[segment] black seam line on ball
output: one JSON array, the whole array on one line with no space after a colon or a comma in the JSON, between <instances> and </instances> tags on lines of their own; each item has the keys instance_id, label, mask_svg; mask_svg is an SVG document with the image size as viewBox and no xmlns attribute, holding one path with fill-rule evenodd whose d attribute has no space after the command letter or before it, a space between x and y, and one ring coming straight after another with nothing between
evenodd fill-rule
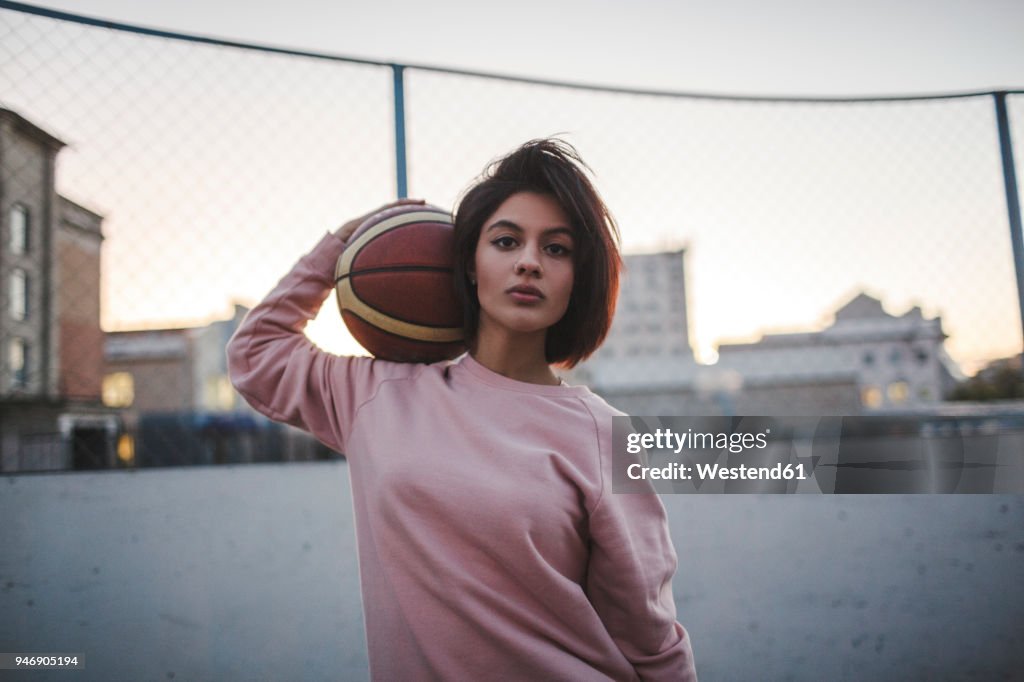
<instances>
[{"instance_id":1,"label":"black seam line on ball","mask_svg":"<svg viewBox=\"0 0 1024 682\"><path fill-rule=\"evenodd\" d=\"M384 334L397 340L415 344L423 344L439 346L445 345L464 344L462 339L451 341L435 341L414 339L400 335L378 327L358 314L351 310L345 308L344 312L351 315L373 328L374 331ZM396 317L395 319L411 324L415 324L419 326L437 329L443 329L449 327L427 325L408 320L404 320Z\"/></svg>"},{"instance_id":2,"label":"black seam line on ball","mask_svg":"<svg viewBox=\"0 0 1024 682\"><path fill-rule=\"evenodd\" d=\"M443 211L431 210L439 219L435 221L430 220L406 222L395 225L374 237L368 241L360 245L353 256L353 260L357 259L362 252L372 246L374 242L393 232L410 226L419 225L431 225L440 226L443 228L452 228L453 224L451 220L451 216Z\"/></svg>"},{"instance_id":3,"label":"black seam line on ball","mask_svg":"<svg viewBox=\"0 0 1024 682\"><path fill-rule=\"evenodd\" d=\"M386 266L374 268L362 269L354 273L348 273L334 279L335 283L337 283L344 279L357 275L371 274L383 272L400 272L417 271L436 272L453 273L453 268L430 266L420 266L411 265L407 266Z\"/></svg>"}]
</instances>

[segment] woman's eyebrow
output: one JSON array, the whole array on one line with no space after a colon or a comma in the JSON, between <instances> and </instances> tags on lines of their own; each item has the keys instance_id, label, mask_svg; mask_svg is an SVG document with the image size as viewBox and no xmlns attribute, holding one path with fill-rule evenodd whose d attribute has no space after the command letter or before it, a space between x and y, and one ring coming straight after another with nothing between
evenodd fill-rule
<instances>
[{"instance_id":1,"label":"woman's eyebrow","mask_svg":"<svg viewBox=\"0 0 1024 682\"><path fill-rule=\"evenodd\" d=\"M490 225L486 231L489 232L495 229L503 228L512 230L520 233L524 232L523 228L511 220L505 219L499 219ZM543 236L555 233L564 234L573 238L573 233L570 228L562 226L558 226L546 229L542 232Z\"/></svg>"}]
</instances>

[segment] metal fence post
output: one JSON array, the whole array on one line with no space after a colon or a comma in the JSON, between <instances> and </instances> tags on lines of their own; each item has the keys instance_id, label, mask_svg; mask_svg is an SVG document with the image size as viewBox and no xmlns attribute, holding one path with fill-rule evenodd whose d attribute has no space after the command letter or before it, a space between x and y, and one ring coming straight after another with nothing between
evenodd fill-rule
<instances>
[{"instance_id":1,"label":"metal fence post","mask_svg":"<svg viewBox=\"0 0 1024 682\"><path fill-rule=\"evenodd\" d=\"M399 199L408 197L407 176L404 100L404 82L403 77L404 65L392 64L394 89L395 133L397 195Z\"/></svg>"},{"instance_id":2,"label":"metal fence post","mask_svg":"<svg viewBox=\"0 0 1024 682\"><path fill-rule=\"evenodd\" d=\"M1018 295L1018 302L1022 325L1022 338L1024 338L1024 235L1022 231L1021 215L1011 137L1006 104L1006 91L992 93L995 100L997 122L1009 221Z\"/></svg>"}]
</instances>

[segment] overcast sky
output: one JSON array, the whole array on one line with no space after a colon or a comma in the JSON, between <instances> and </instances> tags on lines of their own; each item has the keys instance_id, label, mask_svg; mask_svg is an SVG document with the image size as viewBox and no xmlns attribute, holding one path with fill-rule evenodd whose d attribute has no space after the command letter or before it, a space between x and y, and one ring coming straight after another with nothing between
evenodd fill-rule
<instances>
[{"instance_id":1,"label":"overcast sky","mask_svg":"<svg viewBox=\"0 0 1024 682\"><path fill-rule=\"evenodd\" d=\"M865 95L919 93L1024 87L1024 3L1020 0L773 0L695 0L520 0L510 3L452 0L425 2L378 0L370 2L295 0L287 2L252 2L240 0L43 0L35 4L75 13L172 30L362 57L612 85L736 94L809 95Z\"/></svg>"}]
</instances>

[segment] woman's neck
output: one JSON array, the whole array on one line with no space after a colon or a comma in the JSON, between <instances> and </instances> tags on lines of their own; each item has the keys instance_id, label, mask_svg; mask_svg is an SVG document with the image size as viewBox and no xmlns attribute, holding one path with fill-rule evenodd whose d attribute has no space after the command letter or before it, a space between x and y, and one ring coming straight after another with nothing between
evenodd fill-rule
<instances>
[{"instance_id":1,"label":"woman's neck","mask_svg":"<svg viewBox=\"0 0 1024 682\"><path fill-rule=\"evenodd\" d=\"M561 383L546 361L544 349L544 333L512 336L505 334L490 334L481 327L469 352L474 359L489 370L511 379L528 383L547 385L557 385Z\"/></svg>"}]
</instances>

